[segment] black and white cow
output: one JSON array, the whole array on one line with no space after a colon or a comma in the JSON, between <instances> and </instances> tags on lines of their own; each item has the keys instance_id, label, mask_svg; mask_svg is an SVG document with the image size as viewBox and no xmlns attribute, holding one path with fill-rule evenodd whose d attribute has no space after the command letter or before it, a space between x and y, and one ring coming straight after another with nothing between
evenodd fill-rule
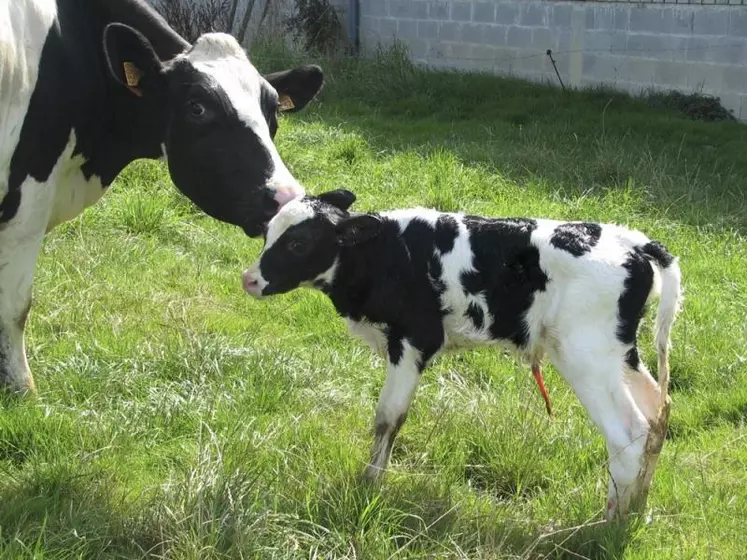
<instances>
[{"instance_id":1,"label":"black and white cow","mask_svg":"<svg viewBox=\"0 0 747 560\"><path fill-rule=\"evenodd\" d=\"M326 293L352 330L388 359L388 373L375 416L375 442L367 476L375 479L387 465L394 440L406 417L423 369L442 349L497 343L513 348L537 366L545 355L568 382L606 439L609 455L608 517L625 516L630 508L644 505L668 422L668 355L670 331L681 301L679 262L661 245L638 232L615 225L516 218L495 219L417 208L370 214L348 214L354 195L348 191L332 191L321 196L298 198L282 208L269 224L265 246L257 262L243 273L244 289L254 297L283 293L300 286L313 286ZM640 361L636 345L637 332L648 298L660 297L655 329L659 371L659 385Z\"/></svg>"},{"instance_id":2,"label":"black and white cow","mask_svg":"<svg viewBox=\"0 0 747 560\"><path fill-rule=\"evenodd\" d=\"M136 158L167 158L171 176L177 187L209 215L243 228L249 236L258 236L281 205L304 192L283 163L273 143L279 110L301 110L320 89L324 77L317 66L306 66L261 77L232 36L214 33L203 35L191 46L142 0L0 0L0 384L20 390L34 390L24 348L24 327L31 300L33 272L44 234L59 223L72 218L99 199L121 170Z\"/></svg>"}]
</instances>

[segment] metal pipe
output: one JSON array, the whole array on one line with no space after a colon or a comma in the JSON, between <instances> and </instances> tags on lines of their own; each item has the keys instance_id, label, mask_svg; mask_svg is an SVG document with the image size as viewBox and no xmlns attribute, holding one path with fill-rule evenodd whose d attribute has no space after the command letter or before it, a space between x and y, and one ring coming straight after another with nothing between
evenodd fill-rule
<instances>
[{"instance_id":1,"label":"metal pipe","mask_svg":"<svg viewBox=\"0 0 747 560\"><path fill-rule=\"evenodd\" d=\"M359 0L348 0L349 35L354 53L358 53L360 48L359 33Z\"/></svg>"}]
</instances>

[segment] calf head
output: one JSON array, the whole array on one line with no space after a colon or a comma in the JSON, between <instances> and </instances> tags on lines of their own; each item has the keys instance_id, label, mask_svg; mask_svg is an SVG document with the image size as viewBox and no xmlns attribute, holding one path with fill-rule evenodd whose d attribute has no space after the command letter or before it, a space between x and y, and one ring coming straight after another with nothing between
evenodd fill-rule
<instances>
[{"instance_id":1,"label":"calf head","mask_svg":"<svg viewBox=\"0 0 747 560\"><path fill-rule=\"evenodd\" d=\"M381 219L372 214L351 214L347 211L355 200L355 194L346 190L335 190L316 196L310 196L296 199L285 205L269 223L263 250L259 258L243 275L244 289L251 295L257 298L264 296L288 292L302 285L312 285L323 280L330 281L340 253L344 248L351 248L376 236L381 226Z\"/></svg>"},{"instance_id":2,"label":"calf head","mask_svg":"<svg viewBox=\"0 0 747 560\"><path fill-rule=\"evenodd\" d=\"M301 110L320 89L323 79L322 70L315 66L306 66L266 76L260 75L236 40L228 34L211 33L201 36L190 49L167 62L161 62L149 40L131 27L116 23L107 26L104 32L104 50L109 69L127 102L153 114L155 120L164 121L157 142L163 146L173 181L180 190L208 214L220 220L240 226L251 236L259 236L277 210L290 200L304 194L304 190L288 170L279 155L273 141L278 126L277 112Z\"/></svg>"}]
</instances>

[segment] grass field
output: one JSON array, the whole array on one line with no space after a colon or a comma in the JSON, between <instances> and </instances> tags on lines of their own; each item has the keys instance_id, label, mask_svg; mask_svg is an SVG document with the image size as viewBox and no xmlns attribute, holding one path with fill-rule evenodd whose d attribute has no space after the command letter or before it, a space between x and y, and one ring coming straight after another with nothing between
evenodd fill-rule
<instances>
[{"instance_id":1,"label":"grass field","mask_svg":"<svg viewBox=\"0 0 747 560\"><path fill-rule=\"evenodd\" d=\"M27 342L39 398L0 402L0 557L5 558L431 558L744 558L747 507L747 128L737 123L700 123L608 91L571 93L499 78L416 71L394 53L360 64L348 61L328 63L326 89L308 112L283 119L277 143L290 168L312 193L343 186L357 192L360 210L419 205L484 214L613 221L639 228L680 256L687 299L673 334L671 427L649 501L649 516L619 527L600 524L607 483L604 442L561 377L549 367L545 373L556 416L549 420L528 368L492 349L442 357L426 375L395 447L391 469L380 491L362 487L357 479L367 460L374 406L384 379L385 365L349 334L323 295L302 290L258 303L241 293L240 273L260 251L262 243L200 214L172 187L161 163L137 162L129 167L100 204L49 234L38 269ZM642 347L647 364L656 371L647 320ZM273 51L261 62L266 69L279 68L287 55Z\"/></svg>"}]
</instances>

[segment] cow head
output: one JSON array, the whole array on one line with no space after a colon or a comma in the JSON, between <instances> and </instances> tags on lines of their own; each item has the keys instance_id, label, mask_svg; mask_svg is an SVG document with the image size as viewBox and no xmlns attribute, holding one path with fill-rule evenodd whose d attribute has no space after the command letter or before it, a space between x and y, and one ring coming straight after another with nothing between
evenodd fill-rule
<instances>
[{"instance_id":1,"label":"cow head","mask_svg":"<svg viewBox=\"0 0 747 560\"><path fill-rule=\"evenodd\" d=\"M324 78L321 69L315 66L306 66L266 76L260 75L236 40L228 34L212 33L201 36L190 49L167 62L161 61L147 38L132 28L122 24L109 24L104 31L104 50L110 71L119 85L130 89L129 94L167 114L163 144L171 176L176 186L206 213L220 220L242 227L249 237L260 235L273 215L287 202L304 194L304 190L288 170L279 155L273 141L277 128L277 112L301 110L320 89Z\"/></svg>"}]
</instances>

